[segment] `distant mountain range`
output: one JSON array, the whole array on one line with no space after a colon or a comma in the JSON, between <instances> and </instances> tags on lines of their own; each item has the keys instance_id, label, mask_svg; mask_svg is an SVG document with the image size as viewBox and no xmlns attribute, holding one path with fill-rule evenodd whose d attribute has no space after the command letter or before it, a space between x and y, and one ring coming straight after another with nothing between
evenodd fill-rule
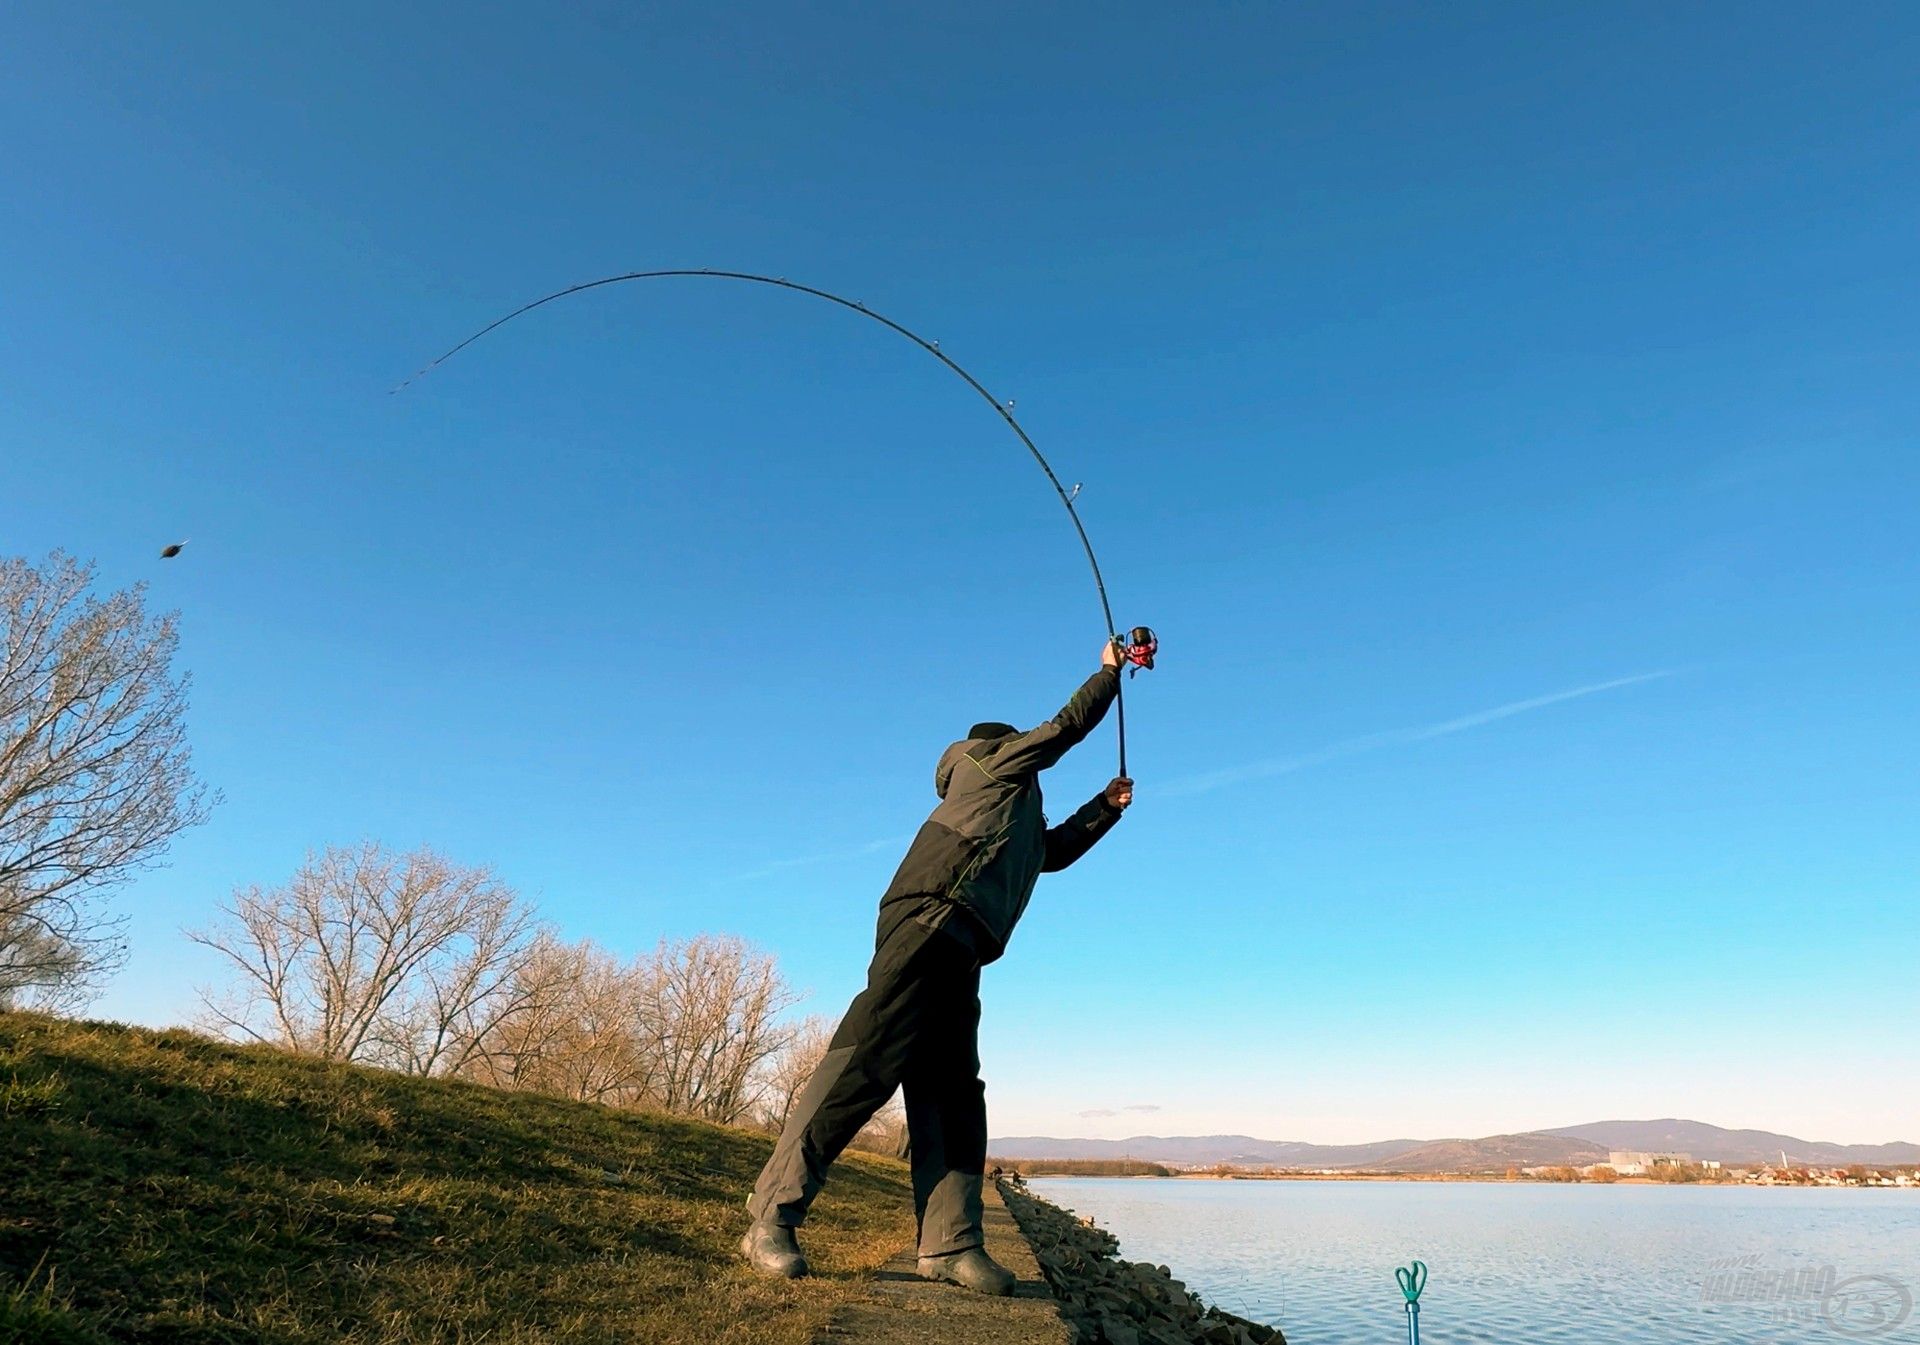
<instances>
[{"instance_id":1,"label":"distant mountain range","mask_svg":"<svg viewBox=\"0 0 1920 1345\"><path fill-rule=\"evenodd\" d=\"M1778 1162L1782 1151L1794 1165L1920 1164L1920 1144L1839 1145L1755 1130L1733 1130L1694 1121L1669 1118L1643 1121L1609 1120L1551 1130L1468 1139L1395 1139L1355 1145L1322 1145L1230 1135L1183 1137L1140 1136L1119 1140L1019 1136L994 1138L989 1148L1000 1159L1130 1158L1182 1166L1217 1165L1427 1173L1468 1173L1498 1171L1517 1166L1584 1165L1604 1161L1610 1151L1685 1152L1694 1158L1745 1167Z\"/></svg>"}]
</instances>

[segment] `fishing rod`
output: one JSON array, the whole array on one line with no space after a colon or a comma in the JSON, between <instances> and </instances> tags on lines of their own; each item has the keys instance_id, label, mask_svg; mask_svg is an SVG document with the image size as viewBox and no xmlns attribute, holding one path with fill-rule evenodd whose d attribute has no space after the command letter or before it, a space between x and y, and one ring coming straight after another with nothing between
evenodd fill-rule
<instances>
[{"instance_id":1,"label":"fishing rod","mask_svg":"<svg viewBox=\"0 0 1920 1345\"><path fill-rule=\"evenodd\" d=\"M589 290L625 282L661 278L714 278L762 284L816 297L872 319L913 342L957 375L996 411L1033 457L1065 508L1083 548L1096 583L1105 631L1128 667L1129 678L1140 668L1152 669L1159 644L1153 630L1137 625L1123 636L1115 626L1106 587L1091 541L1073 503L1080 486L1069 492L1014 415L1012 401L1003 402L939 347L939 342L924 338L900 323L856 301L784 278L744 272L702 268L641 271L606 277L570 286L528 303L491 322L434 359L389 391L396 395L457 354L510 321L547 304ZM1120 777L1127 777L1124 695L1117 690L1115 701Z\"/></svg>"}]
</instances>

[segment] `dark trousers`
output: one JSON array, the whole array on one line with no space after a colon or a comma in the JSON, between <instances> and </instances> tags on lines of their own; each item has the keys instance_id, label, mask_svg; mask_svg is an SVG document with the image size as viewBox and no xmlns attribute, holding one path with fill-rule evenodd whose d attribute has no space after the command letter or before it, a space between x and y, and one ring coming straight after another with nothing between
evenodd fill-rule
<instances>
[{"instance_id":1,"label":"dark trousers","mask_svg":"<svg viewBox=\"0 0 1920 1345\"><path fill-rule=\"evenodd\" d=\"M824 1057L791 1110L773 1154L759 1178L748 1206L753 1216L799 1227L836 1157L899 1086L904 1088L921 1256L943 1255L982 1245L982 1184L987 1138L984 1093L977 1052L979 965L969 944L909 914L890 920L884 912L867 985L853 1000Z\"/></svg>"}]
</instances>

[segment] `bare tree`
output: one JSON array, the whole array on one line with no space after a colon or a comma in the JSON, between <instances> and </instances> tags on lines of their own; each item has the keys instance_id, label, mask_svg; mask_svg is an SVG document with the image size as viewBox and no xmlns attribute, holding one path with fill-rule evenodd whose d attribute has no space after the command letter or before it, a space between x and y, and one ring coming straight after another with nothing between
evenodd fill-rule
<instances>
[{"instance_id":1,"label":"bare tree","mask_svg":"<svg viewBox=\"0 0 1920 1345\"><path fill-rule=\"evenodd\" d=\"M778 1131L783 1127L793 1106L828 1050L838 1021L823 1015L811 1015L790 1028L785 1044L769 1062L763 1100L763 1116L768 1129Z\"/></svg>"},{"instance_id":2,"label":"bare tree","mask_svg":"<svg viewBox=\"0 0 1920 1345\"><path fill-rule=\"evenodd\" d=\"M0 967L11 969L0 977L0 1012L30 1004L47 1012L78 1008L91 996L85 946L56 936L40 923L17 916L0 915Z\"/></svg>"},{"instance_id":3,"label":"bare tree","mask_svg":"<svg viewBox=\"0 0 1920 1345\"><path fill-rule=\"evenodd\" d=\"M778 1020L798 998L779 974L774 959L733 936L701 935L683 942L663 942L653 958L658 972L646 1017L660 1025L660 1075L654 1086L654 1101L666 1110L731 1124L751 1114L764 1085L766 1067L786 1042L791 1030Z\"/></svg>"},{"instance_id":4,"label":"bare tree","mask_svg":"<svg viewBox=\"0 0 1920 1345\"><path fill-rule=\"evenodd\" d=\"M496 1087L569 1094L549 1081L557 1071L552 1063L563 1055L575 1033L584 992L587 964L595 951L587 944L566 944L544 935L533 944L513 979L513 989L521 1004L521 1011L500 1020L489 1033L481 1034L476 1049L468 1053L458 1072L464 1077Z\"/></svg>"},{"instance_id":5,"label":"bare tree","mask_svg":"<svg viewBox=\"0 0 1920 1345\"><path fill-rule=\"evenodd\" d=\"M626 964L591 943L565 944L536 929L529 911L485 869L462 868L425 849L399 857L372 844L314 855L283 887L243 889L221 908L228 918L217 929L189 936L224 955L238 975L237 991L226 998L202 992L213 1024L239 1035L333 1059L373 1063L413 1073L451 1074L495 1085L623 1106L654 1108L729 1123L753 1116L772 1092L788 1106L820 1052L803 1061L790 1049L796 1030L780 1020L796 998L769 957L735 937L710 935L666 943ZM812 1024L823 1050L828 1025Z\"/></svg>"},{"instance_id":6,"label":"bare tree","mask_svg":"<svg viewBox=\"0 0 1920 1345\"><path fill-rule=\"evenodd\" d=\"M590 943L567 944L542 939L516 975L513 992L521 1006L518 1012L502 1017L469 1056L461 1071L466 1076L501 1087L538 1091L576 1099L631 1106L649 1103L659 1066L658 1033L647 1017L652 967L648 962L623 967L614 957Z\"/></svg>"},{"instance_id":7,"label":"bare tree","mask_svg":"<svg viewBox=\"0 0 1920 1345\"><path fill-rule=\"evenodd\" d=\"M768 1062L760 1092L760 1116L765 1128L776 1132L784 1128L788 1115L830 1048L838 1020L814 1014L789 1027L783 1044ZM857 1132L851 1146L889 1155L905 1156L907 1133L906 1113L898 1092Z\"/></svg>"},{"instance_id":8,"label":"bare tree","mask_svg":"<svg viewBox=\"0 0 1920 1345\"><path fill-rule=\"evenodd\" d=\"M426 848L399 856L371 843L352 849L333 848L312 857L283 887L243 889L221 908L228 922L188 936L226 956L240 975L237 995L202 994L214 1024L244 1036L336 1060L364 1061L418 1074L456 1072L468 1064L507 1020L531 1008L523 973L537 945L532 913L488 869L458 866Z\"/></svg>"},{"instance_id":9,"label":"bare tree","mask_svg":"<svg viewBox=\"0 0 1920 1345\"><path fill-rule=\"evenodd\" d=\"M94 568L57 551L40 567L23 558L0 558L0 1004L84 998L85 987L116 964L124 949L120 923L105 916L99 902L106 892L159 860L175 834L205 819L210 801L192 775L185 735L188 678L171 673L178 640L175 614L148 615L142 585L99 597L91 592Z\"/></svg>"},{"instance_id":10,"label":"bare tree","mask_svg":"<svg viewBox=\"0 0 1920 1345\"><path fill-rule=\"evenodd\" d=\"M514 993L522 1008L501 1020L468 1056L462 1074L488 1083L629 1107L652 1108L730 1122L765 1113L765 1103L787 1106L821 1052L791 1045L797 1029L777 1021L795 997L770 958L733 937L704 935L682 942L667 942L625 964L591 944L541 943L520 970ZM814 1022L822 1051L831 1024Z\"/></svg>"},{"instance_id":11,"label":"bare tree","mask_svg":"<svg viewBox=\"0 0 1920 1345\"><path fill-rule=\"evenodd\" d=\"M906 1112L900 1095L896 1093L862 1128L850 1143L850 1147L895 1157L906 1158L909 1154L909 1139Z\"/></svg>"}]
</instances>

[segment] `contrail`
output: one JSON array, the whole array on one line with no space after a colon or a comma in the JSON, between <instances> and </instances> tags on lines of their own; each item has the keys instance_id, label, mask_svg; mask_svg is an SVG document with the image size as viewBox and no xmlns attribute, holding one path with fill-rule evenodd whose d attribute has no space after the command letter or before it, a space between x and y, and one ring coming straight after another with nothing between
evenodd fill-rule
<instances>
[{"instance_id":1,"label":"contrail","mask_svg":"<svg viewBox=\"0 0 1920 1345\"><path fill-rule=\"evenodd\" d=\"M1539 708L1631 685L1639 684L1672 676L1678 670L1666 669L1620 678L1515 702L1489 710L1404 732L1404 741L1423 740L1450 734Z\"/></svg>"},{"instance_id":2,"label":"contrail","mask_svg":"<svg viewBox=\"0 0 1920 1345\"><path fill-rule=\"evenodd\" d=\"M889 837L833 851L771 861L754 869L733 875L725 881L742 882L766 877L792 869L839 862L860 858L888 849L904 846L911 837Z\"/></svg>"},{"instance_id":3,"label":"contrail","mask_svg":"<svg viewBox=\"0 0 1920 1345\"><path fill-rule=\"evenodd\" d=\"M1271 759L1176 780L1154 791L1163 796L1197 794L1252 780L1288 774L1339 759L1390 746L1408 744L1446 736L1548 706L1675 675L1678 669L1664 669L1595 683L1505 704L1494 708L1422 726L1382 732L1349 739L1310 752Z\"/></svg>"}]
</instances>

